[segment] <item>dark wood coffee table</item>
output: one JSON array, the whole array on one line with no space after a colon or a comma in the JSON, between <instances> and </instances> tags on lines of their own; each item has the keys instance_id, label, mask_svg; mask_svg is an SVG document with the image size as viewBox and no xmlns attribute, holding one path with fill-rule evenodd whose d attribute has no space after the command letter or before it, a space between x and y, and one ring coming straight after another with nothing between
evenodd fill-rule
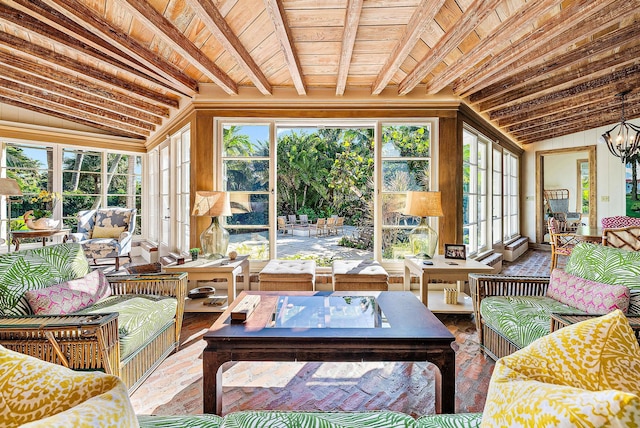
<instances>
[{"instance_id":1,"label":"dark wood coffee table","mask_svg":"<svg viewBox=\"0 0 640 428\"><path fill-rule=\"evenodd\" d=\"M436 377L436 394L435 403L437 412L455 413L455 354L451 346L455 338L441 322L410 292L291 292L243 291L204 336L207 344L203 354L203 388L204 412L222 414L222 364L231 361L311 361L334 362L369 361L428 361L437 366L440 372ZM244 323L231 323L231 311L242 302L245 295L260 295L260 303Z\"/></svg>"}]
</instances>

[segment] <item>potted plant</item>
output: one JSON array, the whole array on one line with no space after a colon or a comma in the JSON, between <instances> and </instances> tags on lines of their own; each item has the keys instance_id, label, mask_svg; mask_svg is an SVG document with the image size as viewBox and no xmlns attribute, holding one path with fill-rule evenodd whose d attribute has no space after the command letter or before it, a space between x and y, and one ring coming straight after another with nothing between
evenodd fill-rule
<instances>
[{"instance_id":1,"label":"potted plant","mask_svg":"<svg viewBox=\"0 0 640 428\"><path fill-rule=\"evenodd\" d=\"M200 248L192 248L189 250L191 257L192 260L197 260L200 252Z\"/></svg>"}]
</instances>

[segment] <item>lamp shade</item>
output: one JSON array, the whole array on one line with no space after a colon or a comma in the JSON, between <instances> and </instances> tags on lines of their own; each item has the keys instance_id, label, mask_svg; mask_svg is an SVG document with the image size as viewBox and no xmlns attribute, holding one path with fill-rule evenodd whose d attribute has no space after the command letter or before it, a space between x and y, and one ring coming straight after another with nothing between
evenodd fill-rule
<instances>
[{"instance_id":1,"label":"lamp shade","mask_svg":"<svg viewBox=\"0 0 640 428\"><path fill-rule=\"evenodd\" d=\"M440 217L445 215L442 210L441 197L441 192L438 191L430 192L408 191L404 213L405 215L409 215L423 217Z\"/></svg>"},{"instance_id":2,"label":"lamp shade","mask_svg":"<svg viewBox=\"0 0 640 428\"><path fill-rule=\"evenodd\" d=\"M192 215L199 216L217 217L220 216L230 216L232 215L228 193L224 192L216 191L197 191L195 198L194 207Z\"/></svg>"},{"instance_id":3,"label":"lamp shade","mask_svg":"<svg viewBox=\"0 0 640 428\"><path fill-rule=\"evenodd\" d=\"M0 195L13 196L18 196L23 194L16 180L9 178L0 178Z\"/></svg>"}]
</instances>

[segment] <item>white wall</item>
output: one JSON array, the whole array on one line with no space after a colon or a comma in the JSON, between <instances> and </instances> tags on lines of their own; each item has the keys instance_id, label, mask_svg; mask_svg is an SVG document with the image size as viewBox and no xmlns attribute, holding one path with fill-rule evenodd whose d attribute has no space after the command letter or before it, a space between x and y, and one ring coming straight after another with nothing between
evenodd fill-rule
<instances>
[{"instance_id":1,"label":"white wall","mask_svg":"<svg viewBox=\"0 0 640 428\"><path fill-rule=\"evenodd\" d=\"M536 173L536 152L571 147L584 147L596 144L597 225L603 217L625 214L625 167L618 158L612 155L605 144L598 142L600 135L614 126L613 124L601 128L593 129L524 146L525 153L522 158L522 226L521 235L529 237L530 241L535 241L536 225L536 201L535 197ZM640 119L628 121L640 127ZM575 181L575 172L571 177L571 181Z\"/></svg>"},{"instance_id":2,"label":"white wall","mask_svg":"<svg viewBox=\"0 0 640 428\"><path fill-rule=\"evenodd\" d=\"M569 201L568 212L576 212L577 204L577 196L579 196L579 191L577 187L578 182L577 177L577 163L578 159L586 159L588 154L585 150L584 152L574 152L544 157L544 190L560 189L563 188L569 190Z\"/></svg>"}]
</instances>

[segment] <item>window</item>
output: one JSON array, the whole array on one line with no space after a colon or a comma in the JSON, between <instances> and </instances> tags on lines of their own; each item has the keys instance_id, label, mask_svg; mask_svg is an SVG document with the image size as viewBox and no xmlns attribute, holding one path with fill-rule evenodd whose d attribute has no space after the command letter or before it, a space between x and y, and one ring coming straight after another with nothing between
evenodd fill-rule
<instances>
[{"instance_id":1,"label":"window","mask_svg":"<svg viewBox=\"0 0 640 428\"><path fill-rule=\"evenodd\" d=\"M108 206L115 206L141 209L142 181L142 156L128 153L63 146L56 144L44 144L9 142L4 144L4 175L17 180L23 192L23 197L11 205L12 230L26 227L21 217L24 212L34 208L30 199L41 190L60 193L63 201L53 208L53 217L64 220L64 226L73 230L77 223L76 214L82 210ZM138 216L136 234L140 234L141 216Z\"/></svg>"},{"instance_id":2,"label":"window","mask_svg":"<svg viewBox=\"0 0 640 428\"><path fill-rule=\"evenodd\" d=\"M577 203L576 212L582 213L585 216L589 216L589 194L590 190L589 171L589 164L588 159L577 159L578 182L577 188L579 192L579 197L575 199Z\"/></svg>"},{"instance_id":3,"label":"window","mask_svg":"<svg viewBox=\"0 0 640 428\"><path fill-rule=\"evenodd\" d=\"M488 199L487 160L490 141L485 137L470 128L463 128L463 235L464 243L467 247L467 255L474 255L488 249Z\"/></svg>"},{"instance_id":4,"label":"window","mask_svg":"<svg viewBox=\"0 0 640 428\"><path fill-rule=\"evenodd\" d=\"M502 161L502 149L497 145L493 147L492 176L492 180L491 184L492 190L492 243L495 244L502 242L503 236L503 215L502 208L503 186L503 181L502 172L503 168Z\"/></svg>"},{"instance_id":5,"label":"window","mask_svg":"<svg viewBox=\"0 0 640 428\"><path fill-rule=\"evenodd\" d=\"M407 190L430 190L432 185L433 122L407 123L384 123L370 120L366 122L326 123L319 125L311 123L273 121L265 123L219 122L221 175L218 179L230 196L233 215L226 221L231 237L230 248L241 254L249 254L253 260L266 260L270 258L315 258L320 265L328 265L334 257L368 258L401 259L407 251L407 234L420 220L402 215ZM284 223L288 215L303 216L311 223L310 227L278 228L277 217ZM337 223L341 217L345 225L332 235L321 234L318 218L329 222L332 216ZM329 241L334 242L333 249L327 250ZM381 238L382 246L373 243Z\"/></svg>"},{"instance_id":6,"label":"window","mask_svg":"<svg viewBox=\"0 0 640 428\"><path fill-rule=\"evenodd\" d=\"M503 194L504 202L504 242L515 238L520 235L519 222L519 180L518 159L511 151L503 150L503 176L504 190Z\"/></svg>"},{"instance_id":7,"label":"window","mask_svg":"<svg viewBox=\"0 0 640 428\"><path fill-rule=\"evenodd\" d=\"M382 124L382 172L382 249L383 259L403 259L405 254L411 253L408 243L408 232L417 226L421 219L417 217L408 217L403 215L407 191L430 191L432 178L432 128L431 124L411 125L393 125ZM437 229L434 223L436 219L429 219L431 228Z\"/></svg>"},{"instance_id":8,"label":"window","mask_svg":"<svg viewBox=\"0 0 640 428\"><path fill-rule=\"evenodd\" d=\"M175 249L180 253L186 253L190 248L190 159L190 128L186 127L172 136L171 137L171 151L174 155L174 159L175 167L173 171L174 177L173 196L175 209L172 214L175 218L173 230L175 230Z\"/></svg>"},{"instance_id":9,"label":"window","mask_svg":"<svg viewBox=\"0 0 640 428\"><path fill-rule=\"evenodd\" d=\"M229 193L232 216L226 218L226 228L230 234L229 251L233 250L240 254L248 254L254 260L268 260L270 256L270 240L269 236L271 199L269 190L273 188L272 165L270 156L271 138L271 124L222 124L222 145L221 152L223 189Z\"/></svg>"},{"instance_id":10,"label":"window","mask_svg":"<svg viewBox=\"0 0 640 428\"><path fill-rule=\"evenodd\" d=\"M4 177L15 179L20 187L23 194L21 198L14 198L11 202L11 211L8 216L11 223L11 230L18 230L26 227L22 217L24 213L37 207L31 201L41 190L54 191L54 148L49 146L30 144L4 143L3 155ZM3 215L2 230L3 235L6 239L7 223L7 217ZM59 205L55 214L59 215ZM54 207L46 207L50 209Z\"/></svg>"}]
</instances>

